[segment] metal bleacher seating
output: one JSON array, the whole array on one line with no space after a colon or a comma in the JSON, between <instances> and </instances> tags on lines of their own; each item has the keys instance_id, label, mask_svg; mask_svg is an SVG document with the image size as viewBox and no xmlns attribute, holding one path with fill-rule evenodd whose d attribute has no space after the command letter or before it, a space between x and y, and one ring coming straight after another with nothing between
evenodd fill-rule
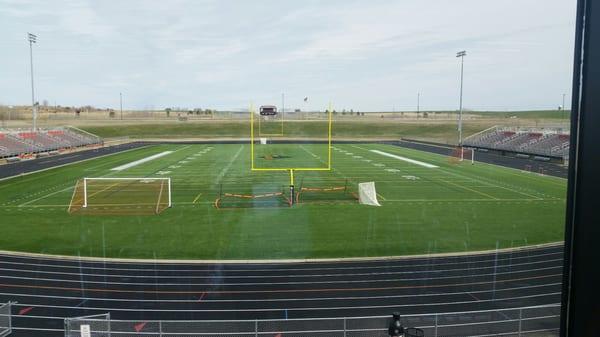
<instances>
[{"instance_id":1,"label":"metal bleacher seating","mask_svg":"<svg viewBox=\"0 0 600 337\"><path fill-rule=\"evenodd\" d=\"M73 148L103 143L101 139L92 135L76 132L69 129L58 129L31 131L13 130L0 130L0 158L4 158L54 151Z\"/></svg>"},{"instance_id":2,"label":"metal bleacher seating","mask_svg":"<svg viewBox=\"0 0 600 337\"><path fill-rule=\"evenodd\" d=\"M499 150L528 154L544 156L563 157L568 155L569 147L569 135L558 130L541 130L525 128L521 129L517 128L510 128L494 127L464 139L463 145L476 148Z\"/></svg>"}]
</instances>

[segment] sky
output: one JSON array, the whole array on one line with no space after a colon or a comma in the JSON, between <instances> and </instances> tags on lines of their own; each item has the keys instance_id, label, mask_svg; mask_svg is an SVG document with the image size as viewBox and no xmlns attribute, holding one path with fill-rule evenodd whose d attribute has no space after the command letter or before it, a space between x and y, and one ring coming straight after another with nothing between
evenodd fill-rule
<instances>
[{"instance_id":1,"label":"sky","mask_svg":"<svg viewBox=\"0 0 600 337\"><path fill-rule=\"evenodd\" d=\"M123 94L123 109L161 109L166 107L243 109L249 105L280 104L284 92L286 109L295 108L324 110L330 101L335 108L368 111L415 110L419 92L421 110L459 109L460 60L455 52L467 50L464 62L464 105L466 109L515 110L555 108L562 103L562 94L570 100L575 26L575 0L376 0L280 1L255 0L83 1L0 0L0 104L17 105L31 104L31 95L28 32L36 34L39 40L33 47L36 100L71 106L89 105L115 108L119 106L119 93Z\"/></svg>"}]
</instances>

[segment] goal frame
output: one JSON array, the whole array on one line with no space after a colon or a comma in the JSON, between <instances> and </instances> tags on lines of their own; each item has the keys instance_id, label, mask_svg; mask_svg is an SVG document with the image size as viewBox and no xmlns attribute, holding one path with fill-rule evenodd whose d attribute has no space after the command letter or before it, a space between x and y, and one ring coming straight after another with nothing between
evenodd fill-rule
<instances>
[{"instance_id":1,"label":"goal frame","mask_svg":"<svg viewBox=\"0 0 600 337\"><path fill-rule=\"evenodd\" d=\"M251 105L249 110L250 114L250 143L251 149L250 153L251 157L251 171L269 171L273 172L278 171L282 171L286 172L293 171L331 171L332 155L332 123L333 119L332 114L332 107L330 103L327 112L327 161L325 166L319 167L255 167L254 149L257 139L260 144L260 136L264 137L266 135L258 135L258 140L255 135L254 127L255 111L253 106Z\"/></svg>"},{"instance_id":2,"label":"goal frame","mask_svg":"<svg viewBox=\"0 0 600 337\"><path fill-rule=\"evenodd\" d=\"M110 178L106 177L96 177L98 178L92 177L93 178L87 177L83 177L83 191L84 197L83 208L87 208L88 204L87 183L89 181L118 181L149 180L163 180L167 181L168 203L168 208L172 207L171 181L170 177L119 177Z\"/></svg>"},{"instance_id":3,"label":"goal frame","mask_svg":"<svg viewBox=\"0 0 600 337\"><path fill-rule=\"evenodd\" d=\"M332 165L332 132L333 110L332 105L330 102L327 111L327 162L325 167L284 167L280 168L274 167L256 167L255 164L255 148L254 150L256 140L254 128L255 110L253 105L250 105L249 111L250 115L250 143L251 151L250 149L251 161L251 172L289 172L290 179L289 190L290 195L289 198L293 204L295 199L295 190L294 171L331 171ZM259 131L259 137L264 136L260 134L260 128ZM260 118L259 120L259 128L260 126Z\"/></svg>"}]
</instances>

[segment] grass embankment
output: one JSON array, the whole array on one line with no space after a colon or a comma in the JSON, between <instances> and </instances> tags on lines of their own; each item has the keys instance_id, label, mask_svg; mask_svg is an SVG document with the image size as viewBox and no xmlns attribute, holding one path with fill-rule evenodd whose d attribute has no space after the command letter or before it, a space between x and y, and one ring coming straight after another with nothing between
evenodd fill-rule
<instances>
[{"instance_id":1,"label":"grass embankment","mask_svg":"<svg viewBox=\"0 0 600 337\"><path fill-rule=\"evenodd\" d=\"M508 118L515 117L521 119L552 119L565 120L570 118L570 110L563 111L555 110L533 110L529 111L470 111L466 114L473 115L477 115L482 117L491 118Z\"/></svg>"},{"instance_id":2,"label":"grass embankment","mask_svg":"<svg viewBox=\"0 0 600 337\"><path fill-rule=\"evenodd\" d=\"M250 129L248 123L233 121L204 121L200 122L124 125L96 126L83 127L85 130L105 138L118 137L145 138L232 138L250 138ZM405 123L393 121L335 121L333 127L333 138L369 139L380 138L398 139L403 138L421 139L449 143L456 142L457 134L455 123ZM285 124L284 136L299 138L303 137L312 138L325 138L322 122L290 122ZM477 123L464 124L464 134L469 135L483 130L493 125L491 123Z\"/></svg>"}]
</instances>

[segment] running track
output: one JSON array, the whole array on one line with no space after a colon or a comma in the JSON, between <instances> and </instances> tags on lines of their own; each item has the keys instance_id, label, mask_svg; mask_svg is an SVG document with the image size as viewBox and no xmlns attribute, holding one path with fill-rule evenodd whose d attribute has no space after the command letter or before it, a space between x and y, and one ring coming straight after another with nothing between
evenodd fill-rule
<instances>
[{"instance_id":1,"label":"running track","mask_svg":"<svg viewBox=\"0 0 600 337\"><path fill-rule=\"evenodd\" d=\"M63 318L110 312L112 319L143 320L265 319L373 316L389 315L393 311L409 314L482 310L560 303L563 252L561 245L507 252L492 252L478 255L344 262L241 264L183 264L152 262L118 262L90 261L11 255L0 255L0 302L17 301L13 308L13 336L63 336Z\"/></svg>"}]
</instances>

